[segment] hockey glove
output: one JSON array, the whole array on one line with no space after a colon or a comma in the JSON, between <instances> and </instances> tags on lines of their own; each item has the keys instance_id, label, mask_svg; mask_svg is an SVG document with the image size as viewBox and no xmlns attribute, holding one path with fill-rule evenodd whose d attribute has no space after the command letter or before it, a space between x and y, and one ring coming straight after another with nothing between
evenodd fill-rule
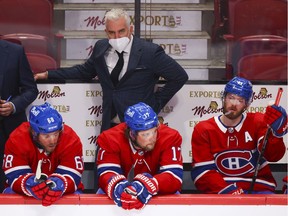
<instances>
[{"instance_id":1,"label":"hockey glove","mask_svg":"<svg viewBox=\"0 0 288 216\"><path fill-rule=\"evenodd\" d=\"M54 174L50 175L46 182L46 184L48 187L49 188L47 192L42 201L42 205L44 206L48 206L52 204L56 201L60 199L66 190L67 188L67 183L66 178L61 175L57 174Z\"/></svg>"},{"instance_id":2,"label":"hockey glove","mask_svg":"<svg viewBox=\"0 0 288 216\"><path fill-rule=\"evenodd\" d=\"M287 132L287 114L284 108L280 106L272 105L273 106L268 106L264 115L264 119L265 121L269 126L271 128L274 135L274 136L279 137L280 137L284 136Z\"/></svg>"},{"instance_id":3,"label":"hockey glove","mask_svg":"<svg viewBox=\"0 0 288 216\"><path fill-rule=\"evenodd\" d=\"M44 180L38 180L34 174L28 174L22 179L21 186L22 190L26 195L31 196L32 196L37 199L41 200L47 192L49 189L45 182L45 178Z\"/></svg>"},{"instance_id":4,"label":"hockey glove","mask_svg":"<svg viewBox=\"0 0 288 216\"><path fill-rule=\"evenodd\" d=\"M140 209L144 207L149 201L152 197L152 196L157 194L159 190L158 184L157 180L147 173L142 173L144 174L139 174L135 176L134 181L131 183L132 185L135 189L137 193L137 197L143 205L138 207L137 209Z\"/></svg>"},{"instance_id":5,"label":"hockey glove","mask_svg":"<svg viewBox=\"0 0 288 216\"><path fill-rule=\"evenodd\" d=\"M126 192L124 192L125 188L129 186L130 184L126 179L124 175L116 175L112 177L108 184L107 189L107 194L110 199L114 200L115 204L120 207L122 207L121 195Z\"/></svg>"},{"instance_id":6,"label":"hockey glove","mask_svg":"<svg viewBox=\"0 0 288 216\"><path fill-rule=\"evenodd\" d=\"M237 187L236 183L232 184L231 184L226 187L217 193L220 194L229 194L236 195L243 194L244 192L242 188Z\"/></svg>"},{"instance_id":7,"label":"hockey glove","mask_svg":"<svg viewBox=\"0 0 288 216\"><path fill-rule=\"evenodd\" d=\"M124 193L121 194L121 198L122 208L127 210L136 209L140 209L144 206L143 205L137 198L137 192L133 186L129 186L124 189Z\"/></svg>"}]
</instances>

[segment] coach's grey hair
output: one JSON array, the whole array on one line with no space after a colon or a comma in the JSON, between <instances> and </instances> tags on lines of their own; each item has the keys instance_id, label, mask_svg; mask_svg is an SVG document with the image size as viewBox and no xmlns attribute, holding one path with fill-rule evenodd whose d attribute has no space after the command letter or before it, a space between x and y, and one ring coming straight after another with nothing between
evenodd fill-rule
<instances>
[{"instance_id":1,"label":"coach's grey hair","mask_svg":"<svg viewBox=\"0 0 288 216\"><path fill-rule=\"evenodd\" d=\"M107 20L118 20L119 18L124 17L126 21L128 27L129 25L130 27L130 18L128 14L124 9L118 8L114 8L106 12L104 22L105 20L105 25L107 22Z\"/></svg>"}]
</instances>

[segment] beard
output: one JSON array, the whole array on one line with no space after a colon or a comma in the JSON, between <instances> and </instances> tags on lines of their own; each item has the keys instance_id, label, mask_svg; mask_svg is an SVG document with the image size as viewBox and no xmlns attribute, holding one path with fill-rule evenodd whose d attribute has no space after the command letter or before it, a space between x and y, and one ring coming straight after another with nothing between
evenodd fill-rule
<instances>
[{"instance_id":1,"label":"beard","mask_svg":"<svg viewBox=\"0 0 288 216\"><path fill-rule=\"evenodd\" d=\"M246 108L241 109L243 110L238 111L234 109L229 109L229 110L225 107L224 106L223 111L224 114L229 112L229 114L224 115L229 119L233 120L239 118L246 109Z\"/></svg>"},{"instance_id":2,"label":"beard","mask_svg":"<svg viewBox=\"0 0 288 216\"><path fill-rule=\"evenodd\" d=\"M142 148L144 151L148 152L153 150L155 146L155 143L150 143L152 144L149 144Z\"/></svg>"}]
</instances>

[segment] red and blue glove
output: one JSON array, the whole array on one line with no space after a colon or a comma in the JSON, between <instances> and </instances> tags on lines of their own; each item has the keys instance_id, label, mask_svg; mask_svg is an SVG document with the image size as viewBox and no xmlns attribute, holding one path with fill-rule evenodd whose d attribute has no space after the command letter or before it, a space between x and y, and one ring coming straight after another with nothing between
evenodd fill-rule
<instances>
[{"instance_id":1,"label":"red and blue glove","mask_svg":"<svg viewBox=\"0 0 288 216\"><path fill-rule=\"evenodd\" d=\"M124 193L121 194L121 198L122 208L127 210L136 209L140 209L144 206L143 205L137 197L137 192L133 186L129 186L124 189Z\"/></svg>"},{"instance_id":2,"label":"red and blue glove","mask_svg":"<svg viewBox=\"0 0 288 216\"><path fill-rule=\"evenodd\" d=\"M149 201L152 197L152 196L157 194L159 190L158 184L157 180L147 173L142 173L144 174L140 174L136 175L131 184L137 193L137 195L138 201L139 199L142 204L143 205L137 205L136 209L140 209L145 207L145 206Z\"/></svg>"},{"instance_id":3,"label":"red and blue glove","mask_svg":"<svg viewBox=\"0 0 288 216\"><path fill-rule=\"evenodd\" d=\"M37 180L35 175L33 174L27 174L22 180L21 185L22 191L28 196L32 196L37 199L40 200L42 200L46 193L48 192L49 188L46 183L45 180L46 179L41 180Z\"/></svg>"},{"instance_id":4,"label":"red and blue glove","mask_svg":"<svg viewBox=\"0 0 288 216\"><path fill-rule=\"evenodd\" d=\"M125 188L129 186L130 184L126 179L124 175L116 175L112 177L108 184L107 189L107 193L108 197L114 201L117 206L122 207L123 207L122 202L126 201L125 200L126 193L125 192ZM127 196L127 201L129 200Z\"/></svg>"},{"instance_id":5,"label":"red and blue glove","mask_svg":"<svg viewBox=\"0 0 288 216\"><path fill-rule=\"evenodd\" d=\"M224 188L220 191L219 190L218 194L229 194L236 195L243 194L244 192L242 188L238 187L237 187L236 183L232 184L231 184Z\"/></svg>"},{"instance_id":6,"label":"red and blue glove","mask_svg":"<svg viewBox=\"0 0 288 216\"><path fill-rule=\"evenodd\" d=\"M67 188L67 183L66 178L61 175L57 174L53 174L49 176L49 177L46 181L46 185L48 186L48 190L46 194L44 196L42 200L42 205L44 206L48 206L60 199L66 190Z\"/></svg>"},{"instance_id":7,"label":"red and blue glove","mask_svg":"<svg viewBox=\"0 0 288 216\"><path fill-rule=\"evenodd\" d=\"M271 128L274 135L274 136L279 137L280 137L284 136L287 132L287 114L284 108L280 106L272 105L273 106L268 106L264 115L264 119L265 121L269 126Z\"/></svg>"}]
</instances>

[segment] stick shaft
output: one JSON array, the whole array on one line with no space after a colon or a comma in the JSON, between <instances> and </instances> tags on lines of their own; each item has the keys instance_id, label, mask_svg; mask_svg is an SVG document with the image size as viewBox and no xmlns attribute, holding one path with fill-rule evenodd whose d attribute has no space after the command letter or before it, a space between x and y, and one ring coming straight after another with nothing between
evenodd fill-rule
<instances>
[{"instance_id":1,"label":"stick shaft","mask_svg":"<svg viewBox=\"0 0 288 216\"><path fill-rule=\"evenodd\" d=\"M258 157L256 165L254 174L251 182L249 191L248 192L249 194L253 191L255 182L258 174L258 172L260 168L260 162L264 154L266 147L268 139L269 136L271 132L271 128L269 126L268 128L263 139L263 143L261 151ZM281 97L283 92L283 88L280 87L278 90L277 95L275 101L275 105L278 106L280 102Z\"/></svg>"},{"instance_id":2,"label":"stick shaft","mask_svg":"<svg viewBox=\"0 0 288 216\"><path fill-rule=\"evenodd\" d=\"M280 102L281 97L283 92L283 88L280 87L278 90L277 97L276 95L275 105L278 106Z\"/></svg>"},{"instance_id":3,"label":"stick shaft","mask_svg":"<svg viewBox=\"0 0 288 216\"><path fill-rule=\"evenodd\" d=\"M42 171L41 172L42 160L39 160L38 163L36 171L36 180L39 181L40 180Z\"/></svg>"}]
</instances>

